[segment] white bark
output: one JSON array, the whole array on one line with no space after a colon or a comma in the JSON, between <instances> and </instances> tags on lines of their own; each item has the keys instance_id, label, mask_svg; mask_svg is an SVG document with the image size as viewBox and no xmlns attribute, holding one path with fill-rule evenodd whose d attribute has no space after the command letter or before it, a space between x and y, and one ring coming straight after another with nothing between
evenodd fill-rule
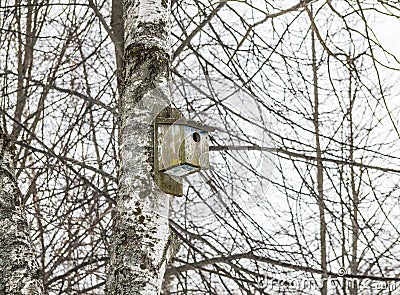
<instances>
[{"instance_id":1,"label":"white bark","mask_svg":"<svg viewBox=\"0 0 400 295\"><path fill-rule=\"evenodd\" d=\"M0 130L0 294L15 295L39 295L44 294L40 269L35 257L29 233L29 229L24 212L22 201L22 196L17 186L13 167L12 148L10 142Z\"/></svg>"},{"instance_id":2,"label":"white bark","mask_svg":"<svg viewBox=\"0 0 400 295\"><path fill-rule=\"evenodd\" d=\"M159 0L124 1L125 20L125 73L124 88L120 106L121 119L120 132L120 160L119 193L113 223L113 233L109 276L107 284L107 294L159 294L169 254L169 246L171 239L167 216L168 216L169 197L157 188L152 176L153 172L153 119L159 110L166 106L169 95L167 86L169 73L169 23L170 5L169 1Z\"/></svg>"}]
</instances>

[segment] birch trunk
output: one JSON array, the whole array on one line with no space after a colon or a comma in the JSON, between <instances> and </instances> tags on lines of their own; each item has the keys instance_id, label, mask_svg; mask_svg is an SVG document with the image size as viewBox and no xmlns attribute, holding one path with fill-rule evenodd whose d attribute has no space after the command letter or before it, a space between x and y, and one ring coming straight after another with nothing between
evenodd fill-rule
<instances>
[{"instance_id":1,"label":"birch trunk","mask_svg":"<svg viewBox=\"0 0 400 295\"><path fill-rule=\"evenodd\" d=\"M0 295L39 295L44 294L41 271L35 257L29 233L29 229L24 211L21 193L17 187L13 165L12 145L0 128L0 231Z\"/></svg>"},{"instance_id":2,"label":"birch trunk","mask_svg":"<svg viewBox=\"0 0 400 295\"><path fill-rule=\"evenodd\" d=\"M109 275L107 285L107 294L159 294L167 262L172 255L169 250L171 238L168 222L168 215L169 197L157 188L152 178L153 170L153 119L161 109L167 106L169 94L167 85L169 74L169 26L170 2L162 0L132 0L124 2L124 15L125 33L124 56L125 61L124 78L124 87L120 105L121 122L119 139L120 149L120 163L119 190L113 223L113 233Z\"/></svg>"}]
</instances>

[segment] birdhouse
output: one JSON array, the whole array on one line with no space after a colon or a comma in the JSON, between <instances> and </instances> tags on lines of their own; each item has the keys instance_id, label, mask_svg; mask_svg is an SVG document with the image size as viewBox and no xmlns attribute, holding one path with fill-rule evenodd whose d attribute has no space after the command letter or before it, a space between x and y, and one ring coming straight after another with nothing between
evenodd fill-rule
<instances>
[{"instance_id":1,"label":"birdhouse","mask_svg":"<svg viewBox=\"0 0 400 295\"><path fill-rule=\"evenodd\" d=\"M215 129L186 119L182 117L178 110L170 108L165 108L158 116L155 121L155 175L158 186L165 192L174 195L180 196L183 194L182 189L182 177L206 169L210 168L208 152L209 152L209 139L208 132Z\"/></svg>"}]
</instances>

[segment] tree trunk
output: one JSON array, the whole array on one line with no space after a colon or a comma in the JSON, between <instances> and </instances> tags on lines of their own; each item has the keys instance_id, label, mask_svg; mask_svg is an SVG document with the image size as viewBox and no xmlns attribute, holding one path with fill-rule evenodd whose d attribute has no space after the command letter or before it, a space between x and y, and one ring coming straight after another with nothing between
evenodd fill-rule
<instances>
[{"instance_id":1,"label":"tree trunk","mask_svg":"<svg viewBox=\"0 0 400 295\"><path fill-rule=\"evenodd\" d=\"M41 271L35 257L31 240L29 234L29 229L23 207L23 199L21 193L17 187L13 165L13 158L12 154L13 148L11 143L8 138L4 135L2 130L0 130L0 178L0 264L0 294L9 295L17 295L21 294L26 295L40 295L44 293Z\"/></svg>"},{"instance_id":2,"label":"tree trunk","mask_svg":"<svg viewBox=\"0 0 400 295\"><path fill-rule=\"evenodd\" d=\"M316 55L315 40L314 31L311 31L312 47L312 65L313 69L314 111L313 117L315 132L316 155L317 157L317 197L319 210L320 228L320 246L321 260L320 258L321 270L323 271L322 278L323 278L322 282L321 295L327 295L328 291L327 287L327 258L326 225L325 212L324 189L323 182L324 184L324 175L322 157L322 153L320 141L319 120L319 104L318 81L318 71L316 59Z\"/></svg>"},{"instance_id":3,"label":"tree trunk","mask_svg":"<svg viewBox=\"0 0 400 295\"><path fill-rule=\"evenodd\" d=\"M117 69L116 71L117 75L117 82L118 86L119 94L122 95L123 87L123 69L124 59L123 55L124 43L124 34L123 13L123 9L122 0L112 0L112 5L111 24L112 32L114 36L113 40L115 40L114 43L116 59L116 63Z\"/></svg>"},{"instance_id":4,"label":"tree trunk","mask_svg":"<svg viewBox=\"0 0 400 295\"><path fill-rule=\"evenodd\" d=\"M123 93L119 107L121 116L119 137L120 153L119 193L113 221L113 232L109 276L107 284L107 294L159 294L167 262L172 255L169 245L172 239L168 223L168 217L169 197L158 189L152 177L154 156L153 147L153 119L161 109L168 105L169 91L168 85L169 69L169 27L170 5L169 1L159 0L124 1L124 27L125 33L124 56L125 61Z\"/></svg>"}]
</instances>

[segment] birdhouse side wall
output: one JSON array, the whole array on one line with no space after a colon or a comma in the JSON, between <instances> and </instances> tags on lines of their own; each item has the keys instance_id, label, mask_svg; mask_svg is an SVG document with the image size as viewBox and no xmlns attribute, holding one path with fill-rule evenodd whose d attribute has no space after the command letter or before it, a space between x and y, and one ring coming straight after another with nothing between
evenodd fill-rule
<instances>
[{"instance_id":1,"label":"birdhouse side wall","mask_svg":"<svg viewBox=\"0 0 400 295\"><path fill-rule=\"evenodd\" d=\"M183 164L183 160L185 157L181 147L184 146L184 131L182 125L177 125L159 124L157 129L158 151L158 155L159 171L164 171L170 167Z\"/></svg>"}]
</instances>

